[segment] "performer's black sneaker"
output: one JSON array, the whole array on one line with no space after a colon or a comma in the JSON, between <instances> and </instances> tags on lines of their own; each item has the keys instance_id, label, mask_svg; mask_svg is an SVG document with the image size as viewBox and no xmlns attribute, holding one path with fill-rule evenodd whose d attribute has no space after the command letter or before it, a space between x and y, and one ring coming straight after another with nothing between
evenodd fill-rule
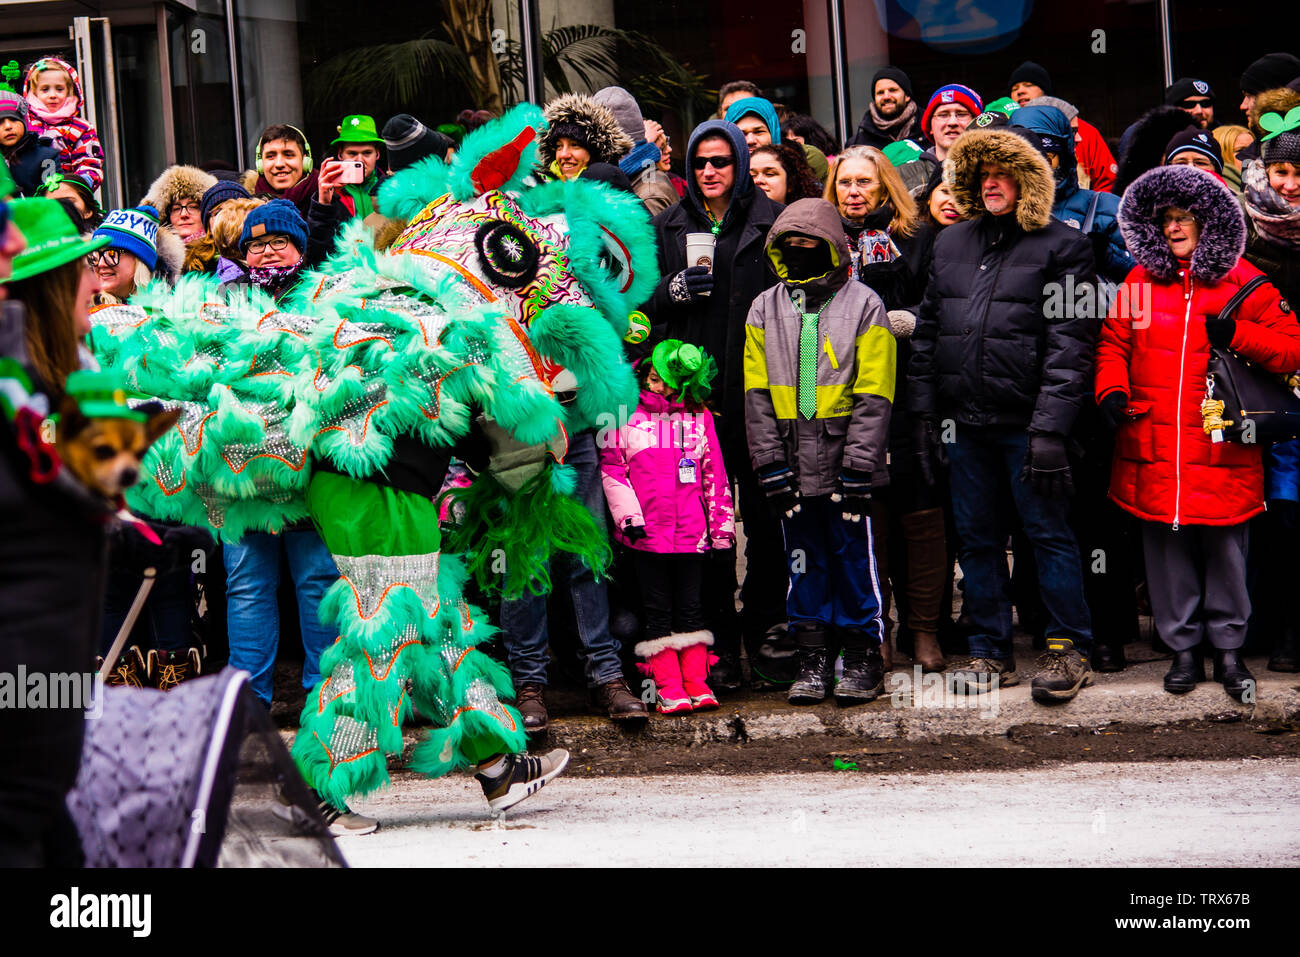
<instances>
[{"instance_id":1,"label":"performer's black sneaker","mask_svg":"<svg viewBox=\"0 0 1300 957\"><path fill-rule=\"evenodd\" d=\"M538 756L525 753L503 755L495 774L480 772L475 775L493 812L503 811L527 798L565 770L570 756L566 750L556 749L544 755Z\"/></svg>"},{"instance_id":2,"label":"performer's black sneaker","mask_svg":"<svg viewBox=\"0 0 1300 957\"><path fill-rule=\"evenodd\" d=\"M313 789L308 789L311 796L318 801L318 809L333 836L363 835L372 833L378 829L379 820L358 814L347 808L340 810L325 800ZM310 828L311 822L307 814L284 794L280 789L277 793L277 804L270 809L275 815L300 827Z\"/></svg>"}]
</instances>

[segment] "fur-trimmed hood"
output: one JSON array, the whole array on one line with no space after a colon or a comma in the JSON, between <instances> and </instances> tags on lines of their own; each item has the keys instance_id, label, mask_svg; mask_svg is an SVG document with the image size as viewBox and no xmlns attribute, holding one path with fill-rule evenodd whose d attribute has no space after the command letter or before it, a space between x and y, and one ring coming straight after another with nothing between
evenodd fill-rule
<instances>
[{"instance_id":1,"label":"fur-trimmed hood","mask_svg":"<svg viewBox=\"0 0 1300 957\"><path fill-rule=\"evenodd\" d=\"M1044 228L1051 222L1055 191L1055 181L1052 169L1043 155L1018 134L998 129L970 129L956 140L944 164L944 173L963 216L973 218L988 213L982 202L979 179L980 165L985 162L992 162L1008 168L1018 184L1020 195L1015 211L1016 220L1023 231L1030 232Z\"/></svg>"},{"instance_id":2,"label":"fur-trimmed hood","mask_svg":"<svg viewBox=\"0 0 1300 957\"><path fill-rule=\"evenodd\" d=\"M1248 116L1248 125L1257 140L1266 134L1259 125L1259 117L1272 111L1284 116L1293 108L1300 105L1300 92L1286 87L1263 91L1258 94Z\"/></svg>"},{"instance_id":3,"label":"fur-trimmed hood","mask_svg":"<svg viewBox=\"0 0 1300 957\"><path fill-rule=\"evenodd\" d=\"M1118 163L1114 193L1121 194L1137 179L1146 172L1162 165L1165 159L1165 148L1171 138L1193 124L1187 112L1176 106L1158 106L1144 113L1133 126L1130 139Z\"/></svg>"},{"instance_id":4,"label":"fur-trimmed hood","mask_svg":"<svg viewBox=\"0 0 1300 957\"><path fill-rule=\"evenodd\" d=\"M556 158L556 142L564 134L563 127L578 127L591 155L591 163L604 163L617 164L618 160L632 150L635 144L621 128L613 113L590 96L579 94L564 94L547 104L544 114L549 130L538 147L538 155L544 169L548 169Z\"/></svg>"},{"instance_id":5,"label":"fur-trimmed hood","mask_svg":"<svg viewBox=\"0 0 1300 957\"><path fill-rule=\"evenodd\" d=\"M1215 176L1193 166L1159 166L1141 175L1124 193L1119 210L1120 228L1128 250L1137 263L1161 281L1174 281L1178 278L1179 264L1163 235L1161 219L1165 210L1177 206L1192 213L1200 229L1200 237L1190 262L1192 276L1204 282L1218 282L1234 268L1245 250L1246 226L1240 204L1227 186Z\"/></svg>"},{"instance_id":6,"label":"fur-trimmed hood","mask_svg":"<svg viewBox=\"0 0 1300 957\"><path fill-rule=\"evenodd\" d=\"M201 202L204 193L217 183L217 179L210 174L196 167L184 165L176 165L166 168L149 188L142 202L148 204L158 211L160 219L166 222L171 205L178 199L185 198L191 199L196 203Z\"/></svg>"},{"instance_id":7,"label":"fur-trimmed hood","mask_svg":"<svg viewBox=\"0 0 1300 957\"><path fill-rule=\"evenodd\" d=\"M173 285L183 273L186 254L186 244L168 225L160 225L157 232L156 245L158 259L154 269L154 274L164 278Z\"/></svg>"}]
</instances>

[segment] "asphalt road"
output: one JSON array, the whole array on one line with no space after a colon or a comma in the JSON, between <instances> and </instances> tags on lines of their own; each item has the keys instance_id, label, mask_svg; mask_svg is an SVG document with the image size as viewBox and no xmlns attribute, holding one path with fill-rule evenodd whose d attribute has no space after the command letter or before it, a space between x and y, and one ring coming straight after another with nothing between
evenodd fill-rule
<instances>
[{"instance_id":1,"label":"asphalt road","mask_svg":"<svg viewBox=\"0 0 1300 957\"><path fill-rule=\"evenodd\" d=\"M560 777L494 823L476 782L467 775L429 781L408 773L396 774L392 789L354 806L384 822L373 835L340 839L339 846L352 866L638 866L985 866L1300 866L1300 761L1292 759L1121 764L1063 764L1023 771L913 774L811 773L583 778Z\"/></svg>"}]
</instances>

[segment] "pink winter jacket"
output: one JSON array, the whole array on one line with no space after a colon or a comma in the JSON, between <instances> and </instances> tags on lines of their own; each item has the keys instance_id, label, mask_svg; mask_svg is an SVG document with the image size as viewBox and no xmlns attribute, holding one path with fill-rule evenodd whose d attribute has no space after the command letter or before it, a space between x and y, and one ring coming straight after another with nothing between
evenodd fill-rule
<instances>
[{"instance_id":1,"label":"pink winter jacket","mask_svg":"<svg viewBox=\"0 0 1300 957\"><path fill-rule=\"evenodd\" d=\"M617 432L603 431L597 435L601 449L603 486L614 522L616 539L631 548L658 553L701 553L734 545L734 516L732 499L711 412L690 413L680 402L643 390L637 410ZM646 526L647 537L630 544L622 531L629 519L632 526ZM682 459L694 462L693 482L682 482Z\"/></svg>"}]
</instances>

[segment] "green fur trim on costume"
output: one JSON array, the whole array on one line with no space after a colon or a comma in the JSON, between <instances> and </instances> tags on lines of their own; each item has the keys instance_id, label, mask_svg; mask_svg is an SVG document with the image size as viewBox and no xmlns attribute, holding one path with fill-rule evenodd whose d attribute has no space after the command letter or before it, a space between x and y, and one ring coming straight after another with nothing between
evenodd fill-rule
<instances>
[{"instance_id":1,"label":"green fur trim on costume","mask_svg":"<svg viewBox=\"0 0 1300 957\"><path fill-rule=\"evenodd\" d=\"M565 551L586 564L600 580L612 562L612 550L603 529L598 527L582 503L554 487L549 468L513 495L507 495L498 482L484 474L467 489L454 489L444 493L457 511L463 508L464 522L449 533L449 550L466 555L467 565L477 584L488 594L511 598L528 592L537 596L551 591L550 556Z\"/></svg>"},{"instance_id":2,"label":"green fur trim on costume","mask_svg":"<svg viewBox=\"0 0 1300 957\"><path fill-rule=\"evenodd\" d=\"M544 311L535 319L528 332L538 349L574 373L579 384L574 400L564 410L567 428L572 433L599 427L609 421L626 422L636 408L639 396L638 384L631 367L626 361L622 340L596 309L571 306L555 306Z\"/></svg>"}]
</instances>

